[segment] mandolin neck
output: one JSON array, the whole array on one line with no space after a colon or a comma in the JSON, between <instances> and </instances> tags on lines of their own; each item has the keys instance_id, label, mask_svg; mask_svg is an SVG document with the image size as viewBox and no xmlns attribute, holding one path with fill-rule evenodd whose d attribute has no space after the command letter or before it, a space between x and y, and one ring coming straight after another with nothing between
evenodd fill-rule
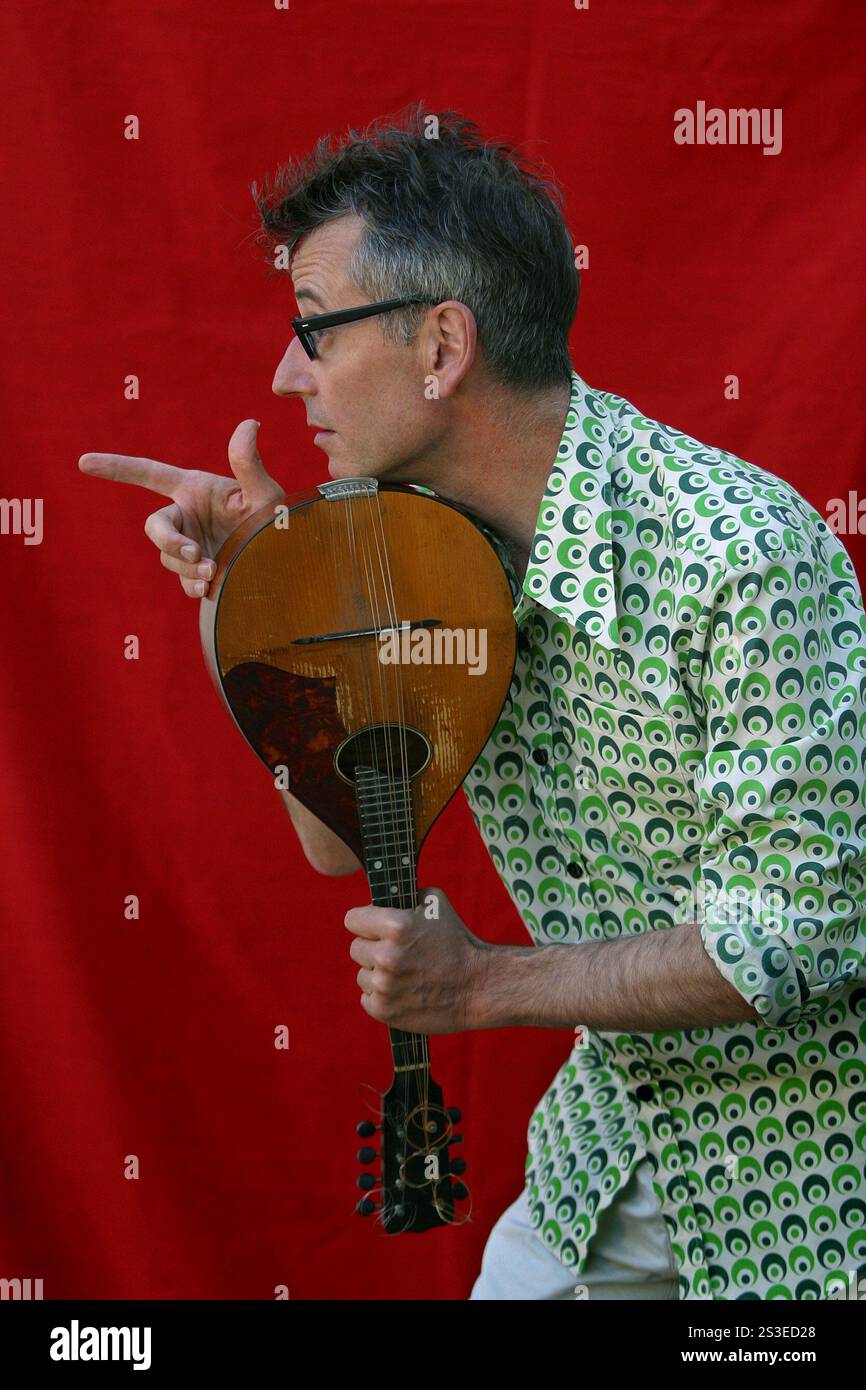
<instances>
[{"instance_id":1,"label":"mandolin neck","mask_svg":"<svg viewBox=\"0 0 866 1390\"><path fill-rule=\"evenodd\" d=\"M365 868L373 904L413 910L418 904L417 868L411 779L388 775L374 768L358 766L354 776ZM429 1075L429 1053L427 1036L389 1027L395 1074L410 1083Z\"/></svg>"}]
</instances>

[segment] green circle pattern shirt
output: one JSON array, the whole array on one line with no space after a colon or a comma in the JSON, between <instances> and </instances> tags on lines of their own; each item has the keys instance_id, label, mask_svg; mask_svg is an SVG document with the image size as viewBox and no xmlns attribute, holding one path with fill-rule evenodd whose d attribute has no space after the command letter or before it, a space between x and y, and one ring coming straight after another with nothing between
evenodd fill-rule
<instances>
[{"instance_id":1,"label":"green circle pattern shirt","mask_svg":"<svg viewBox=\"0 0 866 1390\"><path fill-rule=\"evenodd\" d=\"M590 387L574 372L566 425L542 503L523 590L501 545L516 601L518 653L507 705L463 787L477 826L530 935L536 944L605 941L700 922L702 943L721 973L760 1014L762 1021L644 1033L576 1029L576 1043L531 1117L525 1182L537 1236L579 1277L600 1215L646 1155L678 1267L680 1299L817 1299L853 1296L866 1269L866 971L866 613L850 557L822 517L790 484L758 467L643 416L623 398Z\"/></svg>"}]
</instances>

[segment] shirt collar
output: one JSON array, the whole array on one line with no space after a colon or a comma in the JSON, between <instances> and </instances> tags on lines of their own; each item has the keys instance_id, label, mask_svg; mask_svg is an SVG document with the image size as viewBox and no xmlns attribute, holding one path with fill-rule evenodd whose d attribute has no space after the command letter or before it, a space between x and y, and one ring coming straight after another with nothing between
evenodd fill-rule
<instances>
[{"instance_id":1,"label":"shirt collar","mask_svg":"<svg viewBox=\"0 0 866 1390\"><path fill-rule=\"evenodd\" d=\"M519 622L537 603L585 632L594 640L611 649L619 645L612 545L612 471L618 433L614 419L603 399L572 370L571 393L563 433L540 507L528 565L514 614Z\"/></svg>"}]
</instances>

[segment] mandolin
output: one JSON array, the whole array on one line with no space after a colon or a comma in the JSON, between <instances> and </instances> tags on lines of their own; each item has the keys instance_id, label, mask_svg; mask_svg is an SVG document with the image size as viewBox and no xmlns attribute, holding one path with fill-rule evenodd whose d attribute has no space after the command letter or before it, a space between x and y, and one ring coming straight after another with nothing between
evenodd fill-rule
<instances>
[{"instance_id":1,"label":"mandolin","mask_svg":"<svg viewBox=\"0 0 866 1390\"><path fill-rule=\"evenodd\" d=\"M509 581L492 541L468 512L426 489L362 478L331 481L253 514L228 538L216 558L216 572L199 614L202 645L209 673L244 737L272 775L355 852L364 867L373 904L409 909L419 907L417 868L419 852L432 825L468 774L502 710L514 667L516 634ZM379 1149L361 1147L358 1212L377 1217L388 1234L422 1231L461 1220L454 1205L470 1195L459 1178L466 1163L451 1153L461 1112L444 1106L442 1092L431 1073L428 1036L389 1027L394 1079L378 1105L378 1123L364 1119L357 1130L367 1140L380 1133Z\"/></svg>"}]
</instances>

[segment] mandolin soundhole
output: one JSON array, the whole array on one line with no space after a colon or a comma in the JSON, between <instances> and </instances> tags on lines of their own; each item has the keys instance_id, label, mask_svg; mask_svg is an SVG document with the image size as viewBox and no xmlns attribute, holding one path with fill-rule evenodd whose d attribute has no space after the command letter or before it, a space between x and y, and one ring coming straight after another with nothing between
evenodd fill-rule
<instances>
[{"instance_id":1,"label":"mandolin soundhole","mask_svg":"<svg viewBox=\"0 0 866 1390\"><path fill-rule=\"evenodd\" d=\"M339 776L346 782L355 784L357 767L372 768L396 782L415 777L429 765L432 755L432 745L423 733L406 725L392 724L371 725L351 735L340 744L334 756L334 766Z\"/></svg>"}]
</instances>

